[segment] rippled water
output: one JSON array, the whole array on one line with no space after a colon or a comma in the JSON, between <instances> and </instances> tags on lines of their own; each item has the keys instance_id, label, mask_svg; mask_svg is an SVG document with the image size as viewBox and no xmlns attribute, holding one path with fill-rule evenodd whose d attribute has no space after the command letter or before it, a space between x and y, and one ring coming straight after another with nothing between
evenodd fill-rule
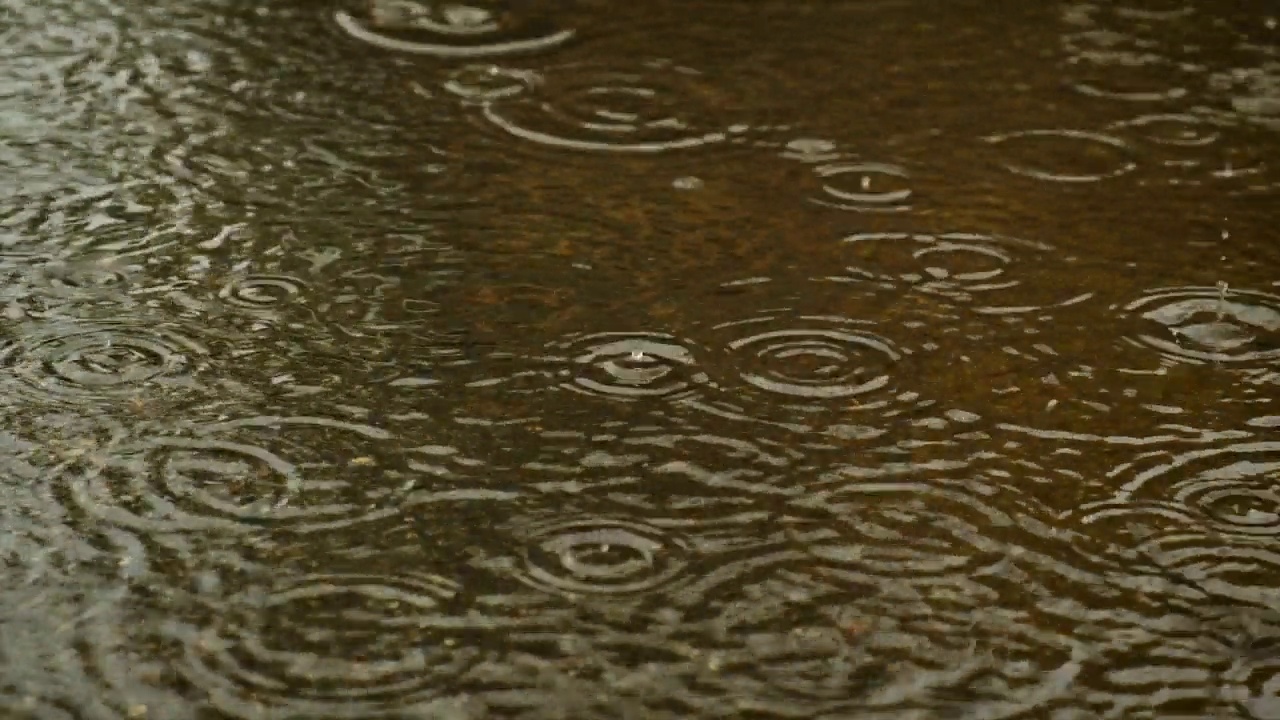
<instances>
[{"instance_id":1,"label":"rippled water","mask_svg":"<svg viewBox=\"0 0 1280 720\"><path fill-rule=\"evenodd\" d=\"M1034 3L900 0L447 2L409 0L147 3L128 0L15 0L0 8L0 308L0 716L37 720L391 718L1280 718L1280 12L1266 1L1150 0Z\"/></svg>"}]
</instances>

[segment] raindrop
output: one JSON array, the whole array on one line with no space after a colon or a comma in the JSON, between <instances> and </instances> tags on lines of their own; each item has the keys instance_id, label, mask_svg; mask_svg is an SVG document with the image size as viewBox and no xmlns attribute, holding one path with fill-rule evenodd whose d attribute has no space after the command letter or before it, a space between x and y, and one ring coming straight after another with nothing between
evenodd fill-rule
<instances>
[{"instance_id":1,"label":"raindrop","mask_svg":"<svg viewBox=\"0 0 1280 720\"><path fill-rule=\"evenodd\" d=\"M840 627L838 618L828 622L776 630L746 626L735 630L733 644L718 648L715 656L719 671L705 680L720 688L726 697L739 698L738 703L785 717L798 709L805 717L836 716L856 713L867 693L885 680L884 667L868 655L860 645L866 638L859 636L866 630L859 619L848 619ZM760 603L780 614L791 608L786 603L770 597ZM793 603L802 608L807 604Z\"/></svg>"},{"instance_id":2,"label":"raindrop","mask_svg":"<svg viewBox=\"0 0 1280 720\"><path fill-rule=\"evenodd\" d=\"M909 177L905 169L891 164L868 162L837 162L814 167L814 174L822 180L823 195L810 200L817 204L838 209L862 212L903 212L911 209L909 202L913 193L908 187L900 187Z\"/></svg>"}]
</instances>

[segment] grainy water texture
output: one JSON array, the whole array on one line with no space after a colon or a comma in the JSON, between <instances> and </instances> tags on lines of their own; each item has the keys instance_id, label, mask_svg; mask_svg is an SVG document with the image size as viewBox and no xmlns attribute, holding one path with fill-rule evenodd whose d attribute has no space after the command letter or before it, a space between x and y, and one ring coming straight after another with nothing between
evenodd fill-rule
<instances>
[{"instance_id":1,"label":"grainy water texture","mask_svg":"<svg viewBox=\"0 0 1280 720\"><path fill-rule=\"evenodd\" d=\"M1270 0L456 0L2 0L0 25L0 717L24 720L156 720L1151 719L1280 718L1280 7Z\"/></svg>"}]
</instances>

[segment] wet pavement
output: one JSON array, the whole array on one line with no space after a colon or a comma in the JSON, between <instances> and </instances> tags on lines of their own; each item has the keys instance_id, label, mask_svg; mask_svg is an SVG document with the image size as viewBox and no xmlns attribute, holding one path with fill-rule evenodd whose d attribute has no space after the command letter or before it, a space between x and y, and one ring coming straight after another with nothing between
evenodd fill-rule
<instances>
[{"instance_id":1,"label":"wet pavement","mask_svg":"<svg viewBox=\"0 0 1280 720\"><path fill-rule=\"evenodd\" d=\"M0 448L0 715L33 719L572 718L1280 718L1280 24L1280 12L1263 0L1056 3L809 0L410 2L15 0L0 8Z\"/></svg>"}]
</instances>

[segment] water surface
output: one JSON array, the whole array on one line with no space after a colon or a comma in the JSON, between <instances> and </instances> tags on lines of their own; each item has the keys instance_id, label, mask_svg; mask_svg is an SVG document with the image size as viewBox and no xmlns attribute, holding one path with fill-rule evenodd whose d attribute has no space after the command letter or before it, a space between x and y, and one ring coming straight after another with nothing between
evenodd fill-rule
<instances>
[{"instance_id":1,"label":"water surface","mask_svg":"<svg viewBox=\"0 0 1280 720\"><path fill-rule=\"evenodd\" d=\"M0 9L0 274L0 455L0 715L37 720L389 718L1280 718L1280 246L1275 241L1280 175L1280 16L1267 3L1158 0L1035 3L812 0L798 2L416 1L151 4L129 0L17 0Z\"/></svg>"}]
</instances>

